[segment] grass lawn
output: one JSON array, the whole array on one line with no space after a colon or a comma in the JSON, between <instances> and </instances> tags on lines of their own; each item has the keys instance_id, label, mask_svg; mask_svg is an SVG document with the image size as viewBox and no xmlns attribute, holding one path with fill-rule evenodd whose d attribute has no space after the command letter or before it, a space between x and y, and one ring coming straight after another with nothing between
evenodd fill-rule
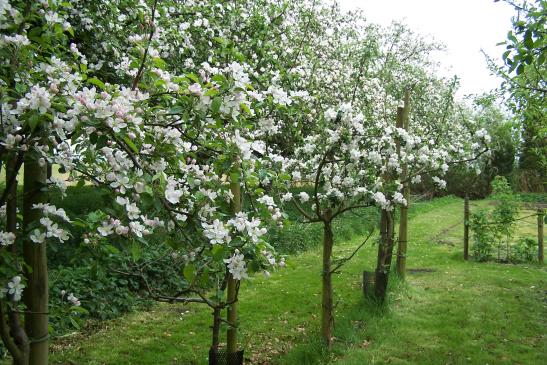
<instances>
[{"instance_id":1,"label":"grass lawn","mask_svg":"<svg viewBox=\"0 0 547 365\"><path fill-rule=\"evenodd\" d=\"M240 338L248 363L258 364L543 364L547 357L546 328L546 303L547 275L545 269L535 264L517 265L465 262L461 257L463 201L451 198L419 204L410 222L410 238L408 259L409 275L406 283L392 279L388 305L381 309L364 301L361 294L360 282L363 269L373 270L376 253L375 247L367 246L335 277L336 313L335 344L332 354L323 353L318 342L321 250L313 249L289 259L287 268L276 272L269 278L257 276L243 283L240 298ZM52 364L207 364L211 317L209 309L198 305L162 304L149 311L133 313L113 321L103 322L100 329L88 336L79 334L56 341L53 346ZM335 254L341 256L349 254L363 237L337 243ZM534 232L532 225L523 224L523 234L533 236ZM474 202L472 208L488 206L488 201Z\"/></svg>"}]
</instances>

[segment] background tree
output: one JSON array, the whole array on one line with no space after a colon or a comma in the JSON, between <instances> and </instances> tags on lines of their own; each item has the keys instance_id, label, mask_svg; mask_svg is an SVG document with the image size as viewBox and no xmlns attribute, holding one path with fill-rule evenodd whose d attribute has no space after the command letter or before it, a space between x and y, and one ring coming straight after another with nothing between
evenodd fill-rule
<instances>
[{"instance_id":1,"label":"background tree","mask_svg":"<svg viewBox=\"0 0 547 365\"><path fill-rule=\"evenodd\" d=\"M508 94L508 104L519 120L521 130L522 146L519 152L520 185L524 190L545 191L547 164L547 127L545 120L547 109L546 97L547 93L547 33L546 29L547 15L547 2L543 0L527 1L516 1L506 0L515 10L517 14L512 19L512 28L508 33L506 42L501 43L506 45L506 50L503 54L504 65L499 66L489 59L490 67L495 73L503 78L502 90Z\"/></svg>"}]
</instances>

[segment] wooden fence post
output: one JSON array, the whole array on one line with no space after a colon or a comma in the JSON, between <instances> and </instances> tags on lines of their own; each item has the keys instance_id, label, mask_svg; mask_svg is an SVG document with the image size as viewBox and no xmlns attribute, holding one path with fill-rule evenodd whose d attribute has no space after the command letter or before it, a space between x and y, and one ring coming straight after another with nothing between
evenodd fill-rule
<instances>
[{"instance_id":1,"label":"wooden fence post","mask_svg":"<svg viewBox=\"0 0 547 365\"><path fill-rule=\"evenodd\" d=\"M408 212L410 201L410 180L403 183L403 196L406 201L406 205L400 207L400 217L397 256L396 266L397 272L400 278L404 279L406 271L406 260L408 237ZM410 95L409 91L405 92L404 110L402 120L397 119L397 128L404 128L407 132L409 128ZM405 162L402 166L402 179L404 180L408 179L408 166ZM400 157L400 146L398 146L398 153Z\"/></svg>"},{"instance_id":2,"label":"wooden fence post","mask_svg":"<svg viewBox=\"0 0 547 365\"><path fill-rule=\"evenodd\" d=\"M394 242L394 218L393 211L382 209L381 214L381 220L380 227L381 239L378 248L377 268L375 274L375 298L381 302L384 302L386 295L391 266ZM402 125L403 121L404 107L398 107L397 112L397 125ZM392 180L392 176L385 172L384 177L386 184ZM397 149L399 150L400 147L397 141Z\"/></svg>"},{"instance_id":3,"label":"wooden fence post","mask_svg":"<svg viewBox=\"0 0 547 365\"><path fill-rule=\"evenodd\" d=\"M469 197L466 195L464 202L464 260L468 260L469 250L469 217L470 213L469 204Z\"/></svg>"},{"instance_id":4,"label":"wooden fence post","mask_svg":"<svg viewBox=\"0 0 547 365\"><path fill-rule=\"evenodd\" d=\"M544 212L540 207L537 212L538 232L538 262L541 264L545 263L544 262Z\"/></svg>"},{"instance_id":5,"label":"wooden fence post","mask_svg":"<svg viewBox=\"0 0 547 365\"><path fill-rule=\"evenodd\" d=\"M227 321L229 326L227 330L227 344L226 349L228 362L227 360L227 365L234 365L237 363L238 343L237 337L238 315L238 281L230 273L229 275L227 285L227 300L229 303L227 310ZM235 166L231 175L230 176L230 188L233 195L231 207L231 210L234 216L242 210L242 199L240 181L240 175L239 160L236 160L234 164Z\"/></svg>"},{"instance_id":6,"label":"wooden fence post","mask_svg":"<svg viewBox=\"0 0 547 365\"><path fill-rule=\"evenodd\" d=\"M25 330L31 342L30 349L29 365L48 365L49 326L48 319L49 290L48 281L47 248L46 243L33 243L28 237L23 240L23 250L25 265L25 274L27 281L27 287L22 295L26 306L25 317ZM27 151L24 162L24 186L23 209L23 231L28 232L43 216L41 209L34 209L34 204L48 203L48 194L43 191L47 178L47 170L46 165L40 162L40 154L36 151Z\"/></svg>"}]
</instances>

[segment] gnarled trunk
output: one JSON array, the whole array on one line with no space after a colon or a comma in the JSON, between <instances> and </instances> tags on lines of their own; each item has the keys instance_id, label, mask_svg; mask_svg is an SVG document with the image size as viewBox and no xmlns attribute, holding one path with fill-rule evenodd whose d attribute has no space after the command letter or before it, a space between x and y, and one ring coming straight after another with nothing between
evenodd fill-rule
<instances>
[{"instance_id":1,"label":"gnarled trunk","mask_svg":"<svg viewBox=\"0 0 547 365\"><path fill-rule=\"evenodd\" d=\"M14 365L29 365L29 360L30 346L28 337L20 321L20 317L19 313L12 311L9 306L0 301L0 325L1 337L12 357ZM6 207L6 227L7 231L13 233L17 236L17 187L18 183L16 178L20 168L15 155L7 164L6 173L6 182L12 181L7 192ZM9 247L13 252L14 256L18 256L18 245L14 244Z\"/></svg>"},{"instance_id":2,"label":"gnarled trunk","mask_svg":"<svg viewBox=\"0 0 547 365\"><path fill-rule=\"evenodd\" d=\"M377 264L375 276L375 298L381 302L385 300L387 289L393 249L393 218L392 213L386 210L382 210L381 214L380 229L381 236L378 248Z\"/></svg>"}]
</instances>

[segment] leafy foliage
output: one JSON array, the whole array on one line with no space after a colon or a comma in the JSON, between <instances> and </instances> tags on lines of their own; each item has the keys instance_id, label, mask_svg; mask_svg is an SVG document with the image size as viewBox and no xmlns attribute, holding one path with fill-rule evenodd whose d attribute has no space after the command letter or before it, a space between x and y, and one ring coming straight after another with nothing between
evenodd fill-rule
<instances>
[{"instance_id":1,"label":"leafy foliage","mask_svg":"<svg viewBox=\"0 0 547 365\"><path fill-rule=\"evenodd\" d=\"M496 254L498 261L514 262L523 260L524 259L529 260L533 257L530 253L530 241L526 239L522 239L517 242L512 242L516 228L520 202L518 200L518 195L514 194L510 186L505 178L501 176L496 176L492 184L492 197L497 203L495 207L492 211L480 210L471 215L470 223L470 227L473 233L474 244L472 248L475 258L480 261L485 261L490 259Z\"/></svg>"},{"instance_id":2,"label":"leafy foliage","mask_svg":"<svg viewBox=\"0 0 547 365\"><path fill-rule=\"evenodd\" d=\"M521 169L525 171L524 178L531 182L524 182L523 187L544 191L545 174L547 163L547 126L544 121L547 108L546 98L547 92L547 58L545 50L547 46L546 26L547 18L547 2L543 0L527 1L522 0L516 1L504 0L514 8L517 14L512 20L512 29L507 33L506 50L503 54L504 65L498 66L489 60L491 69L504 79L503 89L510 96L509 105L520 121L523 143L519 161Z\"/></svg>"}]
</instances>

